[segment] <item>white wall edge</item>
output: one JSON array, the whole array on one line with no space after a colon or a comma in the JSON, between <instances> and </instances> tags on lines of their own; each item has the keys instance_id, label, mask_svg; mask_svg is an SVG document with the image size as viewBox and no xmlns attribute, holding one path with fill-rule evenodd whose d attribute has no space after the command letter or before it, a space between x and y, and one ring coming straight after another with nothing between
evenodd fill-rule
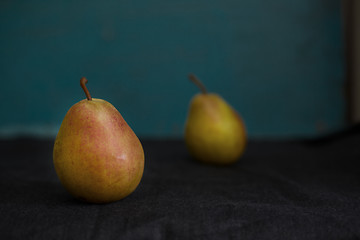
<instances>
[{"instance_id":1,"label":"white wall edge","mask_svg":"<svg viewBox=\"0 0 360 240\"><path fill-rule=\"evenodd\" d=\"M0 128L0 138L8 138L25 137L46 138L55 138L57 134L60 127L61 126L55 126L33 125L24 126L20 125L12 125L10 126L4 126Z\"/></svg>"}]
</instances>

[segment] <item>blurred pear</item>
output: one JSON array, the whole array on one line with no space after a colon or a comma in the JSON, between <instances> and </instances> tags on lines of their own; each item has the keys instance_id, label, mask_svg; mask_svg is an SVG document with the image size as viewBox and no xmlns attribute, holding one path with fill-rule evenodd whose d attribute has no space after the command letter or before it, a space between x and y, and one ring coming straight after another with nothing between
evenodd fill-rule
<instances>
[{"instance_id":1,"label":"blurred pear","mask_svg":"<svg viewBox=\"0 0 360 240\"><path fill-rule=\"evenodd\" d=\"M185 125L185 140L188 150L193 157L201 162L222 165L231 164L237 161L245 151L247 139L245 126L241 117L220 95L213 93L208 93L205 87L195 75L190 74L188 78L200 88L201 92L195 95L191 100L187 118Z\"/></svg>"}]
</instances>

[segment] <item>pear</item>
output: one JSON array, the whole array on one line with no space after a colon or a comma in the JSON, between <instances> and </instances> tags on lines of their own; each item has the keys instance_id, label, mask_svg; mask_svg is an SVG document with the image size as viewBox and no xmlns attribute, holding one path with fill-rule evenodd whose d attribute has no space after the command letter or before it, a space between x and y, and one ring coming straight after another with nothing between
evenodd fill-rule
<instances>
[{"instance_id":1,"label":"pear","mask_svg":"<svg viewBox=\"0 0 360 240\"><path fill-rule=\"evenodd\" d=\"M190 103L187 119L185 125L185 143L190 154L196 159L202 162L221 165L231 164L237 161L241 156L243 154L246 147L246 129L243 121L241 117L222 97L215 93L208 93L205 87L195 75L190 74L188 78L200 88L201 92L195 95L192 99Z\"/></svg>"},{"instance_id":2,"label":"pear","mask_svg":"<svg viewBox=\"0 0 360 240\"><path fill-rule=\"evenodd\" d=\"M53 151L53 161L56 172L62 184L73 196L84 201L94 203L107 203L117 201L129 195L136 189L140 182L143 174L144 166L144 152L141 143L135 134L114 106L108 102L101 99L91 98L88 90L85 85L87 82L87 78L81 78L80 84L86 94L87 98L73 105L68 111L63 120L56 138Z\"/></svg>"}]
</instances>

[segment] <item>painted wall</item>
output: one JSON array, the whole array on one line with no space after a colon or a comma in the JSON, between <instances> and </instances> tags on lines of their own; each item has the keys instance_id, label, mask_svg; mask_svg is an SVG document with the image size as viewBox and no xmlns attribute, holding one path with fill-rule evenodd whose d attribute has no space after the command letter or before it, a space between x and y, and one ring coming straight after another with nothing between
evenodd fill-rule
<instances>
[{"instance_id":1,"label":"painted wall","mask_svg":"<svg viewBox=\"0 0 360 240\"><path fill-rule=\"evenodd\" d=\"M121 1L116 0L40 1L2 0L0 4L0 136L9 136L21 133L29 134L52 135L56 133L65 114L72 105L85 97L79 85L79 77L86 76L89 80L88 87L93 97L106 99L116 107L139 136L150 137L181 137L190 97L198 91L187 79L188 72L194 72L205 83L210 91L218 92L242 114L251 137L284 137L311 136L341 128L344 124L345 101L344 96L344 52L340 0L295 0L291 1L229 0L186 0L176 1L154 0Z\"/></svg>"}]
</instances>

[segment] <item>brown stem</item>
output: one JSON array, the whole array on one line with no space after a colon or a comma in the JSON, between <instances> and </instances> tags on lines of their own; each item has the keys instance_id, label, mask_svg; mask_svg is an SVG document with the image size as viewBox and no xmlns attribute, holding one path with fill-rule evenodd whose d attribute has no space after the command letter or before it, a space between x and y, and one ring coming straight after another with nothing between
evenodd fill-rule
<instances>
[{"instance_id":1,"label":"brown stem","mask_svg":"<svg viewBox=\"0 0 360 240\"><path fill-rule=\"evenodd\" d=\"M188 76L191 81L196 85L198 86L200 90L203 94L207 94L207 90L203 83L193 74L191 74L193 73L189 74L189 76Z\"/></svg>"},{"instance_id":2,"label":"brown stem","mask_svg":"<svg viewBox=\"0 0 360 240\"><path fill-rule=\"evenodd\" d=\"M87 100L91 101L92 99L92 98L85 84L89 81L84 77L83 76L80 80L80 85L84 91L87 98Z\"/></svg>"}]
</instances>

